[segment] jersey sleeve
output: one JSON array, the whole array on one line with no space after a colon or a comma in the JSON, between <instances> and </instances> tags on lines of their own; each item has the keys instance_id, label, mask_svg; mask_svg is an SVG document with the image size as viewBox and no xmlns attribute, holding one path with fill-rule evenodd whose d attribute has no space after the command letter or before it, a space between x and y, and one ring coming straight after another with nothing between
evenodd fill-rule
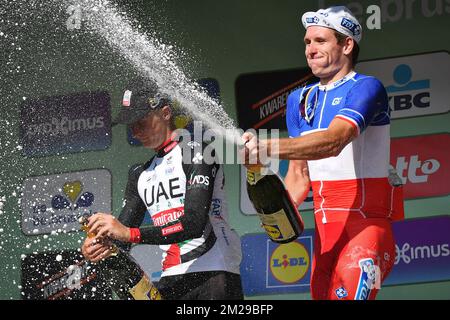
<instances>
[{"instance_id":1,"label":"jersey sleeve","mask_svg":"<svg viewBox=\"0 0 450 320\"><path fill-rule=\"evenodd\" d=\"M299 136L301 132L300 129L300 97L302 90L300 89L293 92L288 96L287 100L286 119L286 123L289 137L295 137Z\"/></svg>"},{"instance_id":2,"label":"jersey sleeve","mask_svg":"<svg viewBox=\"0 0 450 320\"><path fill-rule=\"evenodd\" d=\"M124 201L124 205L118 218L118 220L124 225L131 228L135 228L139 227L142 223L146 210L145 204L144 204L139 195L137 187L137 182L139 177L143 170L143 165L139 165L131 169L128 176L128 180L127 185L125 191ZM130 244L118 241L114 241L114 243L124 250L128 251L130 248Z\"/></svg>"},{"instance_id":3,"label":"jersey sleeve","mask_svg":"<svg viewBox=\"0 0 450 320\"><path fill-rule=\"evenodd\" d=\"M350 123L358 128L359 133L361 133L370 125L375 121L379 124L383 124L383 118L385 122L389 122L389 110L387 93L381 82L375 78L371 77L368 77L357 81L347 94L344 107L339 111L336 117L349 121Z\"/></svg>"},{"instance_id":4,"label":"jersey sleeve","mask_svg":"<svg viewBox=\"0 0 450 320\"><path fill-rule=\"evenodd\" d=\"M209 221L209 215L214 187L216 174L219 168L217 163L208 164L203 158L203 154L204 148L200 148L200 152L194 152L189 163L183 163L183 169L186 176L186 187L184 203L184 214L177 219L163 226L156 226L152 225L146 226L140 228L140 243L153 244L169 244L178 243L183 241L201 237L203 234Z\"/></svg>"}]
</instances>

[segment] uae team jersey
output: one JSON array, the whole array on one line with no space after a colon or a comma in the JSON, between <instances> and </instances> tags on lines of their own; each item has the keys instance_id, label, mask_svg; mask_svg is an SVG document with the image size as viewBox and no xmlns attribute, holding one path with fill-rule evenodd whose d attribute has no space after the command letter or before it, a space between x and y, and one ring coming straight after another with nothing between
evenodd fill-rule
<instances>
[{"instance_id":1,"label":"uae team jersey","mask_svg":"<svg viewBox=\"0 0 450 320\"><path fill-rule=\"evenodd\" d=\"M317 160L308 160L308 164L314 197L315 212L323 214L322 222L327 223L327 213L332 214L341 211L351 211L366 217L388 217L391 213L391 207L390 186L387 178L389 162L390 128L390 117L387 94L381 82L375 78L352 72L343 78L329 85L312 84L292 92L288 97L286 114L289 137L303 136L327 129L333 119L338 118L346 121L358 129L359 135L343 149L338 156Z\"/></svg>"},{"instance_id":2,"label":"uae team jersey","mask_svg":"<svg viewBox=\"0 0 450 320\"><path fill-rule=\"evenodd\" d=\"M133 242L159 245L164 252L162 259L162 277L202 271L226 271L238 274L241 259L240 240L235 231L230 229L224 189L224 175L222 166L211 160L214 154L206 144L194 141L170 141L156 153L156 155L145 164L131 169L125 196L125 205L119 218L122 223L132 228ZM154 225L140 226L145 214L150 214Z\"/></svg>"}]
</instances>

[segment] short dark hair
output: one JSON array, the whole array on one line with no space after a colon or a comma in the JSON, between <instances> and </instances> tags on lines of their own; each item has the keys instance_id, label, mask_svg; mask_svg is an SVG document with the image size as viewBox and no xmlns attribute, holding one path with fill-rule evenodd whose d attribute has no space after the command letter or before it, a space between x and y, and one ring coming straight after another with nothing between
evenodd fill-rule
<instances>
[{"instance_id":1,"label":"short dark hair","mask_svg":"<svg viewBox=\"0 0 450 320\"><path fill-rule=\"evenodd\" d=\"M358 44L354 39L354 46L352 52L352 65L354 66L357 64L358 60L359 53L360 49ZM345 40L348 36L341 33L337 31L334 32L334 33L337 40L338 44L343 44Z\"/></svg>"}]
</instances>

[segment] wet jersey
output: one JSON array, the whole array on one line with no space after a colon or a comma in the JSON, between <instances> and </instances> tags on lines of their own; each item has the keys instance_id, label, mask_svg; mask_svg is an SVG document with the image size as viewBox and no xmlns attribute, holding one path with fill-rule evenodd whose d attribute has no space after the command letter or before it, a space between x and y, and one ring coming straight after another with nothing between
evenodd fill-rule
<instances>
[{"instance_id":1,"label":"wet jersey","mask_svg":"<svg viewBox=\"0 0 450 320\"><path fill-rule=\"evenodd\" d=\"M297 90L289 95L287 105L287 124L290 137L302 136L326 129L335 117L346 121L358 129L359 136L347 145L338 156L317 160L308 160L308 165L314 196L314 204L316 212L320 210L326 223L327 212L339 210L356 212L365 217L370 216L377 216L384 217L390 214L390 187L387 179L389 160L390 130L390 120L387 94L381 82L375 78L353 72L339 80L327 85L314 84Z\"/></svg>"},{"instance_id":2,"label":"wet jersey","mask_svg":"<svg viewBox=\"0 0 450 320\"><path fill-rule=\"evenodd\" d=\"M230 229L224 189L224 175L222 166L212 161L213 154L207 145L193 141L170 141L145 165L138 166L131 171L126 193L126 203L119 218L125 225L132 227L132 237L134 242L153 244L159 244L164 253L162 259L162 277L194 272L222 270L238 274L241 256L239 235ZM154 225L139 227L145 214L150 214ZM209 162L205 160L209 155Z\"/></svg>"}]
</instances>

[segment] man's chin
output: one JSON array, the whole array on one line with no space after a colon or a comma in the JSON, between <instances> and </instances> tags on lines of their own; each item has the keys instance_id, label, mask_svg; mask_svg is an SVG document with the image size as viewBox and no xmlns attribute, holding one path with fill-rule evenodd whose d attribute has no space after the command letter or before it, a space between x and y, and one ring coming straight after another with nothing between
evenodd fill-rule
<instances>
[{"instance_id":1,"label":"man's chin","mask_svg":"<svg viewBox=\"0 0 450 320\"><path fill-rule=\"evenodd\" d=\"M319 78L323 77L323 73L324 74L321 68L311 68L311 71L314 76L318 78Z\"/></svg>"},{"instance_id":2,"label":"man's chin","mask_svg":"<svg viewBox=\"0 0 450 320\"><path fill-rule=\"evenodd\" d=\"M330 72L326 72L323 68L316 67L318 68L310 68L313 75L316 77L320 79L326 79L330 77Z\"/></svg>"}]
</instances>

